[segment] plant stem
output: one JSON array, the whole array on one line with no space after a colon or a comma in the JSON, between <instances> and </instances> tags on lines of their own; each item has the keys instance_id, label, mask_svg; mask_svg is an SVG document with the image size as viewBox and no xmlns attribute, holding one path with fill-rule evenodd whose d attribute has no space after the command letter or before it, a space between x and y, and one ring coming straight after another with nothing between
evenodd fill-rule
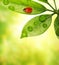
<instances>
[{"instance_id":1,"label":"plant stem","mask_svg":"<svg viewBox=\"0 0 59 65\"><path fill-rule=\"evenodd\" d=\"M55 8L57 11L56 1L54 0Z\"/></svg>"},{"instance_id":2,"label":"plant stem","mask_svg":"<svg viewBox=\"0 0 59 65\"><path fill-rule=\"evenodd\" d=\"M54 11L47 9L47 11L54 12Z\"/></svg>"},{"instance_id":3,"label":"plant stem","mask_svg":"<svg viewBox=\"0 0 59 65\"><path fill-rule=\"evenodd\" d=\"M47 2L48 5L55 11L55 9L51 6L52 5Z\"/></svg>"},{"instance_id":4,"label":"plant stem","mask_svg":"<svg viewBox=\"0 0 59 65\"><path fill-rule=\"evenodd\" d=\"M52 14L58 14L58 11L57 10L53 11L48 9L46 10L54 13Z\"/></svg>"}]
</instances>

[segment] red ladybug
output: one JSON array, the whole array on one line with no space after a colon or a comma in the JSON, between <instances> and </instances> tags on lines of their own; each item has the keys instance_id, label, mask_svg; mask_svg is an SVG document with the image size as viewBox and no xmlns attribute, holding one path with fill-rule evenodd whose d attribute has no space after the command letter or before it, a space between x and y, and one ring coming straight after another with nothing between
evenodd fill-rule
<instances>
[{"instance_id":1,"label":"red ladybug","mask_svg":"<svg viewBox=\"0 0 59 65\"><path fill-rule=\"evenodd\" d=\"M27 13L32 13L32 8L30 7L26 7L28 8L24 8L24 11Z\"/></svg>"}]
</instances>

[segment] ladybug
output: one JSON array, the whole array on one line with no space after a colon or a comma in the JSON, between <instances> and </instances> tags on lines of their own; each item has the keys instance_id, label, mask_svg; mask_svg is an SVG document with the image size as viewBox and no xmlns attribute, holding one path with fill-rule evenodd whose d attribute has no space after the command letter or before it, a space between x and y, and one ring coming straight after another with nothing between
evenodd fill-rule
<instances>
[{"instance_id":1,"label":"ladybug","mask_svg":"<svg viewBox=\"0 0 59 65\"><path fill-rule=\"evenodd\" d=\"M32 8L30 7L26 7L25 9L24 7L24 12L28 13L28 14L32 13Z\"/></svg>"}]
</instances>

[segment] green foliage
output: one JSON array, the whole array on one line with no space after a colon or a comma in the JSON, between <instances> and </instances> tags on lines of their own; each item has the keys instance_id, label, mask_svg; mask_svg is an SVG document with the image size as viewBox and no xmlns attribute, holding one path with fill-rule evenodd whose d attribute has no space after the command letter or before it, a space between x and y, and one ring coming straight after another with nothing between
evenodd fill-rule
<instances>
[{"instance_id":1,"label":"green foliage","mask_svg":"<svg viewBox=\"0 0 59 65\"><path fill-rule=\"evenodd\" d=\"M47 3L47 0L38 0L46 3Z\"/></svg>"},{"instance_id":2,"label":"green foliage","mask_svg":"<svg viewBox=\"0 0 59 65\"><path fill-rule=\"evenodd\" d=\"M25 50L24 52L23 44L22 46L20 46L21 44L19 45L20 47L18 48L17 43L16 46L15 45L12 41L12 44L13 46L10 46L8 49L6 47L11 44L7 44L7 43L4 44L0 44L0 57L2 56L4 56L4 53L3 52L4 52L4 50L5 50L5 55L6 55L4 59L3 58L0 58L0 65L3 65L3 62L5 62L5 64L4 65L25 65L34 61L35 61L36 65L39 65L40 64L40 65L59 65L59 51L58 52L56 52L56 54L52 57L51 62L49 64L46 62L45 61L47 61L48 58L43 57L46 55L44 53L41 53L42 52L38 53L40 51L36 52L35 53L32 51L33 50L33 48L30 48L31 50L29 51L28 49L28 47L24 47L27 48L28 51ZM36 15L36 14L40 14L46 11L46 10L48 11L44 6L42 6L42 4L40 4L32 0L0 0L0 14L2 14L4 16L4 18L6 18L9 19L9 20L6 20L6 22L5 21L2 21L0 20L0 43L2 43L3 39L2 38L3 38L3 35L6 34L6 30L8 26L7 26L6 22L8 23L10 19L9 17L11 17L12 15L10 14L11 11L18 12L18 13L22 13L22 14L28 14L28 15ZM38 15L38 16L36 16L30 20L25 25L22 31L21 38L24 38L24 37L32 37L32 36L37 36L37 35L40 35L43 34L44 32L47 31L48 28L49 28L50 25L51 25L51 22L52 22L52 17L54 14L57 14L57 18L55 19L55 22L54 22L54 29L55 29L56 36L59 38L59 10L56 10L56 8L54 9L50 4L48 4L53 9L53 11L52 10L48 10L53 12L53 15L52 14L49 14L49 15L48 14L44 14L44 15L42 14L42 15ZM25 12L24 9L29 7L32 8L32 12L30 13ZM47 0L38 0L47 3ZM5 46L6 49L3 50L3 48L4 46L3 45L7 45L7 46ZM29 52L28 55L25 52ZM56 7L56 3L55 3L55 0L54 1ZM6 41L4 41L10 43L10 42ZM8 16L8 15L11 15L11 16ZM48 48L48 51L50 52ZM12 21L10 21L11 23ZM17 47L17 49L15 47ZM22 47L21 49L20 47ZM7 54L6 52L8 52ZM47 63L47 64L44 63ZM29 46L31 46L29 45ZM43 46L43 47L45 47ZM6 50L8 50L6 51ZM14 51L14 50L16 50ZM20 51L20 50L22 50ZM47 53L49 53L47 52ZM9 11L10 11L10 12ZM0 18L1 19L1 18ZM53 34L53 33L52 33ZM14 39L13 39L14 40ZM13 44L14 44L14 45ZM15 47L14 47L15 46ZM14 47L14 48L13 47ZM10 48L10 49L9 49ZM31 52L30 51L31 51ZM2 55L3 54L3 55ZM50 57L50 56L49 56ZM31 65L31 64L30 65Z\"/></svg>"},{"instance_id":3,"label":"green foliage","mask_svg":"<svg viewBox=\"0 0 59 65\"><path fill-rule=\"evenodd\" d=\"M54 23L55 32L58 38L59 38L59 17L58 15Z\"/></svg>"},{"instance_id":4,"label":"green foliage","mask_svg":"<svg viewBox=\"0 0 59 65\"><path fill-rule=\"evenodd\" d=\"M45 32L49 27L51 23L52 19L51 15L43 15L35 17L28 22L25 26L22 32L22 34L21 38L25 37L36 36L41 34Z\"/></svg>"},{"instance_id":5,"label":"green foliage","mask_svg":"<svg viewBox=\"0 0 59 65\"><path fill-rule=\"evenodd\" d=\"M24 9L24 8L31 7L32 9L32 13L29 14L32 14L39 14L47 10L46 9L46 8L40 4L36 2L29 0L8 0L10 1L6 0L3 0L3 4L6 6L6 5L10 5L6 7L8 8L13 11L19 12L19 13L28 14L28 13L25 12Z\"/></svg>"},{"instance_id":6,"label":"green foliage","mask_svg":"<svg viewBox=\"0 0 59 65\"><path fill-rule=\"evenodd\" d=\"M36 14L39 14L46 11L52 11L53 12L53 14L57 14L59 16L59 10L57 10L57 6L56 6L56 3L55 0L54 0L55 9L53 8L53 6L51 6L51 4L48 3L48 0L38 0L47 3L53 9L53 11L45 8L43 5L37 2L34 1L33 0L1 0L1 1L3 4L2 5L9 9L8 9L19 13L22 13L22 14L28 14L28 15L36 15ZM44 33L49 27L51 23L52 20L51 20L53 15L50 18L48 17L48 15L42 15L42 16L38 16L32 19L24 26L24 28L23 27L22 34L21 34L21 38L25 37L36 36ZM59 23L58 23L59 17L57 17L54 24L55 32L58 38L59 37ZM1 30L4 26L2 26L2 28L0 29L1 31L0 34L1 34L2 30ZM47 18L49 18L47 19ZM1 5L0 5L1 6ZM46 18L47 17L47 18ZM1 26L0 26L1 27ZM4 31L4 30L3 30ZM4 33L4 32L3 33Z\"/></svg>"}]
</instances>

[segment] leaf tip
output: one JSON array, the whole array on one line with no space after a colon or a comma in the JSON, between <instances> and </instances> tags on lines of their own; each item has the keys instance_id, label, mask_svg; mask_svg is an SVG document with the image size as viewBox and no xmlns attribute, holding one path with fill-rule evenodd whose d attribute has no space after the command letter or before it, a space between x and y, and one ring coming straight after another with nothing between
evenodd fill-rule
<instances>
[{"instance_id":1,"label":"leaf tip","mask_svg":"<svg viewBox=\"0 0 59 65\"><path fill-rule=\"evenodd\" d=\"M27 32L25 31L23 31L20 38L23 38L28 37Z\"/></svg>"}]
</instances>

